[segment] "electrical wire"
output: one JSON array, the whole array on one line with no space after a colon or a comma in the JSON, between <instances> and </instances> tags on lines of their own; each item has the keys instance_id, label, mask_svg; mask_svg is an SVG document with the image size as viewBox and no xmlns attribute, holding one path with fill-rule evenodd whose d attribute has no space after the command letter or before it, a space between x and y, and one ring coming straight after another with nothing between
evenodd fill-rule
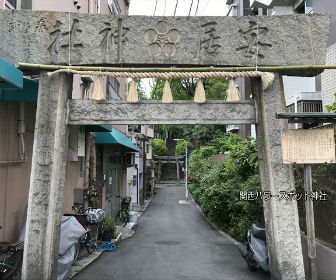
<instances>
[{"instance_id":1,"label":"electrical wire","mask_svg":"<svg viewBox=\"0 0 336 280\"><path fill-rule=\"evenodd\" d=\"M158 0L156 0L155 5L153 17L154 15L155 17L156 11Z\"/></svg>"},{"instance_id":2,"label":"electrical wire","mask_svg":"<svg viewBox=\"0 0 336 280\"><path fill-rule=\"evenodd\" d=\"M176 3L174 12L174 16L175 16L178 4L178 1L180 0L176 0Z\"/></svg>"},{"instance_id":3,"label":"electrical wire","mask_svg":"<svg viewBox=\"0 0 336 280\"><path fill-rule=\"evenodd\" d=\"M200 0L198 0L197 3L195 14L196 17L198 11L199 3Z\"/></svg>"},{"instance_id":4,"label":"electrical wire","mask_svg":"<svg viewBox=\"0 0 336 280\"><path fill-rule=\"evenodd\" d=\"M188 16L190 16L192 7L193 5L193 0L191 0L191 3Z\"/></svg>"}]
</instances>

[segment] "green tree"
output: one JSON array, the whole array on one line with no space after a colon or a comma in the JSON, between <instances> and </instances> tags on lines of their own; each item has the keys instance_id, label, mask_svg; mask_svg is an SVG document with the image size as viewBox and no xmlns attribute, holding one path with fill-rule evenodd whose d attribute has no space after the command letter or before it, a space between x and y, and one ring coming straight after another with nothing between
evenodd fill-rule
<instances>
[{"instance_id":1,"label":"green tree","mask_svg":"<svg viewBox=\"0 0 336 280\"><path fill-rule=\"evenodd\" d=\"M229 231L237 240L244 241L246 238L246 232L251 223L255 221L264 221L262 203L260 199L249 202L240 199L240 192L257 192L261 191L256 141L252 140L243 143L236 135L232 135L224 137L215 139L192 154L189 164L189 168L191 181L189 188L194 197L201 206L205 214L214 222L219 226ZM229 152L225 161L216 166L213 163L213 155L219 154L225 152Z\"/></svg>"},{"instance_id":2,"label":"green tree","mask_svg":"<svg viewBox=\"0 0 336 280\"><path fill-rule=\"evenodd\" d=\"M155 132L164 135L167 133L173 138L181 138L186 139L193 143L194 145L199 147L206 144L211 140L217 137L223 137L225 132L225 126L213 125L155 125ZM171 79L169 80L172 93L174 100L189 100L193 99L195 90L196 89L197 79ZM228 87L228 83L227 79L213 78L209 79L203 79L203 83L206 94L206 98L209 100L225 100ZM151 92L151 98L158 100L162 99L163 91L165 80L163 79L154 79L154 85Z\"/></svg>"},{"instance_id":3,"label":"green tree","mask_svg":"<svg viewBox=\"0 0 336 280\"><path fill-rule=\"evenodd\" d=\"M328 112L336 113L336 101L335 102L331 105L327 105L325 106ZM336 92L334 93L335 99L336 100L336 96Z\"/></svg>"},{"instance_id":4,"label":"green tree","mask_svg":"<svg viewBox=\"0 0 336 280\"><path fill-rule=\"evenodd\" d=\"M139 100L144 100L148 99L141 83L141 80L139 79L135 79L136 89L138 93L138 96ZM128 89L130 85L130 81L128 84Z\"/></svg>"},{"instance_id":5,"label":"green tree","mask_svg":"<svg viewBox=\"0 0 336 280\"><path fill-rule=\"evenodd\" d=\"M192 78L188 79L169 79L170 86L174 100L189 100L193 99L197 83L197 79ZM228 83L227 79L212 78L210 79L203 79L203 84L206 94L206 98L209 100L225 100L226 96L226 92L228 88ZM162 99L164 85L166 80L157 78L154 81L154 85L151 92L151 99L160 100Z\"/></svg>"},{"instance_id":6,"label":"green tree","mask_svg":"<svg viewBox=\"0 0 336 280\"><path fill-rule=\"evenodd\" d=\"M168 150L166 146L166 142L161 139L154 139L153 142L153 154L158 156L162 156L167 154Z\"/></svg>"},{"instance_id":7,"label":"green tree","mask_svg":"<svg viewBox=\"0 0 336 280\"><path fill-rule=\"evenodd\" d=\"M225 126L221 125L194 125L192 126L186 126L183 131L183 136L182 138L186 139L192 142L196 147L200 147L205 145L212 140L216 138L224 137L226 135L226 131Z\"/></svg>"},{"instance_id":8,"label":"green tree","mask_svg":"<svg viewBox=\"0 0 336 280\"><path fill-rule=\"evenodd\" d=\"M179 140L176 145L176 155L185 155L185 141L183 140ZM194 145L189 141L187 141L187 143L188 153L194 149Z\"/></svg>"}]
</instances>

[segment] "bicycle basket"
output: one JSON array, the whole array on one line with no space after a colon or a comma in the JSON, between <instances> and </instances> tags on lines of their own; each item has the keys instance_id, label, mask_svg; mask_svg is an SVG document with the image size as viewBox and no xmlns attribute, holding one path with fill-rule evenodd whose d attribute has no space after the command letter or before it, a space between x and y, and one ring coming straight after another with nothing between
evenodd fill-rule
<instances>
[{"instance_id":1,"label":"bicycle basket","mask_svg":"<svg viewBox=\"0 0 336 280\"><path fill-rule=\"evenodd\" d=\"M102 221L105 216L106 211L102 209L89 209L86 214L89 223L98 223Z\"/></svg>"}]
</instances>

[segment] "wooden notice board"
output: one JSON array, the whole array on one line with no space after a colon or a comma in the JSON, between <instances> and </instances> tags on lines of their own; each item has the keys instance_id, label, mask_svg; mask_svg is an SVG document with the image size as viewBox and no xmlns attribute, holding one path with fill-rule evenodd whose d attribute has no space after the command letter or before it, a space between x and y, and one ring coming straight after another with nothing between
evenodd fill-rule
<instances>
[{"instance_id":1,"label":"wooden notice board","mask_svg":"<svg viewBox=\"0 0 336 280\"><path fill-rule=\"evenodd\" d=\"M335 163L335 152L334 129L294 129L285 131L282 135L282 149L283 163L289 164L296 163L306 164L319 163Z\"/></svg>"}]
</instances>

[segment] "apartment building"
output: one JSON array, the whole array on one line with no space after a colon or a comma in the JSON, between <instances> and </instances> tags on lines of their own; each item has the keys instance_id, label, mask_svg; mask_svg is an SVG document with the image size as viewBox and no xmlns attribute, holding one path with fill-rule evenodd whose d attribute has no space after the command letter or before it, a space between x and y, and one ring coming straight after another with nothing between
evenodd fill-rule
<instances>
[{"instance_id":1,"label":"apartment building","mask_svg":"<svg viewBox=\"0 0 336 280\"><path fill-rule=\"evenodd\" d=\"M38 90L38 76L26 76L20 71L6 62L4 58L0 58L0 168L0 240L12 242L17 240L24 221L24 213L27 205L29 189L31 164L35 125L36 105ZM118 209L119 201L115 198L115 194L126 195L126 182L127 158L130 154L139 153L138 149L125 134L128 129L126 125L118 126L104 126L71 126L70 131L63 204L64 213L72 212L72 204L83 202L86 198L85 194L89 186L97 189L98 196L93 206L106 208L109 216L113 217ZM61 0L57 1L49 0L0 0L0 9L25 9L82 13L90 13L124 15L128 13L129 0L123 0ZM101 97L109 99L126 99L127 89L127 79L99 78L74 75L72 99L90 99L100 83Z\"/></svg>"},{"instance_id":2,"label":"apartment building","mask_svg":"<svg viewBox=\"0 0 336 280\"><path fill-rule=\"evenodd\" d=\"M331 21L329 37L329 46L326 60L326 64L336 64L336 35L333 31L336 27L336 8L335 1L331 0L252 0L248 1L244 0L226 0L229 7L228 15L234 16L245 15L266 15L270 16L275 15L282 15L300 13L329 13L331 16ZM283 82L287 111L294 112L321 112L326 110L325 105L332 104L335 100L334 94L336 91L336 75L335 71L329 70L316 77L301 77L283 76ZM336 274L336 244L335 239L336 233L335 226L336 222L335 209L335 203L336 199L334 190L335 184L330 177L325 175L324 177L314 178L328 192L329 198L327 202L322 205L314 205L317 243L317 262L319 279L333 279ZM307 252L307 244L305 233L302 232L302 245L304 253L306 271L309 272ZM289 128L307 128L322 124L289 124ZM249 95L249 90L237 81L238 89L242 92L242 97ZM304 230L304 213L300 212L302 231ZM334 167L329 165L328 172L333 172ZM317 50L312 50L312 56L319 51Z\"/></svg>"}]
</instances>

